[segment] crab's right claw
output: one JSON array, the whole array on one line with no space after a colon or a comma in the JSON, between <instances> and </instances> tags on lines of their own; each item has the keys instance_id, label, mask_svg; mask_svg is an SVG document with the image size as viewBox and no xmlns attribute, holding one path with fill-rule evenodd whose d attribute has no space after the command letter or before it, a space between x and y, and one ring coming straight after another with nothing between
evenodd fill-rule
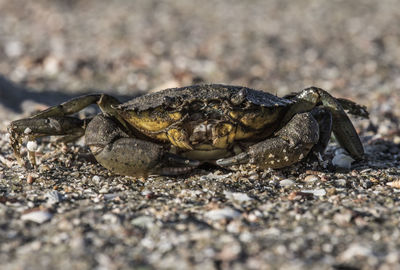
<instances>
[{"instance_id":1,"label":"crab's right claw","mask_svg":"<svg viewBox=\"0 0 400 270\"><path fill-rule=\"evenodd\" d=\"M90 148L96 159L102 166L117 174L135 176L160 175L175 175L187 173L200 165L199 161L184 158L170 153L165 150L164 146L151 142L129 136L124 128L113 117L100 114L95 117L88 125L85 135L86 143Z\"/></svg>"},{"instance_id":2,"label":"crab's right claw","mask_svg":"<svg viewBox=\"0 0 400 270\"><path fill-rule=\"evenodd\" d=\"M309 110L320 104L322 104L324 108L328 109L332 115L332 122L333 132L337 140L342 147L349 152L352 157L358 160L363 159L364 155L364 149L359 137L351 121L347 115L345 110L352 114L366 118L368 117L368 113L365 107L345 99L337 99L331 96L329 93L322 89L315 87L310 87L295 95L296 103L291 108L289 113L284 117L289 118L296 113L305 109Z\"/></svg>"},{"instance_id":3,"label":"crab's right claw","mask_svg":"<svg viewBox=\"0 0 400 270\"><path fill-rule=\"evenodd\" d=\"M339 101L331 96L330 94L325 91L321 89L316 89L320 97L320 100L324 106L331 111L333 120L333 132L337 140L341 146L349 152L351 156L357 160L360 160L364 158L364 149L360 139L351 121L343 109L347 109L350 113L362 116L367 118L367 111L361 107L350 101L346 100L346 103L343 99ZM341 106L344 105L344 108Z\"/></svg>"}]
</instances>

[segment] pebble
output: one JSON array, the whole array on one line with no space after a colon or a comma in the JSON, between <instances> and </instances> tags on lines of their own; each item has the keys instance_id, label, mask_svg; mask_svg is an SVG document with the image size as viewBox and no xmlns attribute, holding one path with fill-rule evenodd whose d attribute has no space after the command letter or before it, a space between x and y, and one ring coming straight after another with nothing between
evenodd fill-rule
<instances>
[{"instance_id":1,"label":"pebble","mask_svg":"<svg viewBox=\"0 0 400 270\"><path fill-rule=\"evenodd\" d=\"M50 204L53 204L61 202L63 198L62 194L55 190L53 190L48 192L47 192L45 196L48 200L46 201Z\"/></svg>"},{"instance_id":2,"label":"pebble","mask_svg":"<svg viewBox=\"0 0 400 270\"><path fill-rule=\"evenodd\" d=\"M385 184L391 187L400 189L400 180L397 180L390 182L387 183Z\"/></svg>"},{"instance_id":3,"label":"pebble","mask_svg":"<svg viewBox=\"0 0 400 270\"><path fill-rule=\"evenodd\" d=\"M53 215L49 212L46 210L37 210L39 211L34 211L21 215L21 220L27 221L31 221L41 224L51 219Z\"/></svg>"},{"instance_id":4,"label":"pebble","mask_svg":"<svg viewBox=\"0 0 400 270\"><path fill-rule=\"evenodd\" d=\"M108 194L104 194L104 199L107 200L112 200L116 198L117 196L118 198L118 194L114 193L110 193Z\"/></svg>"},{"instance_id":5,"label":"pebble","mask_svg":"<svg viewBox=\"0 0 400 270\"><path fill-rule=\"evenodd\" d=\"M102 216L102 217L104 220L114 224L118 223L119 220L117 215L111 213L107 213Z\"/></svg>"},{"instance_id":6,"label":"pebble","mask_svg":"<svg viewBox=\"0 0 400 270\"><path fill-rule=\"evenodd\" d=\"M350 222L353 215L351 211L349 210L343 210L339 213L337 213L333 216L333 220L337 225L341 226L345 226L349 225Z\"/></svg>"},{"instance_id":7,"label":"pebble","mask_svg":"<svg viewBox=\"0 0 400 270\"><path fill-rule=\"evenodd\" d=\"M340 168L349 169L351 168L351 165L354 160L353 158L343 152L339 151L340 152L336 151L335 154L334 158L332 160L332 164L336 167Z\"/></svg>"},{"instance_id":8,"label":"pebble","mask_svg":"<svg viewBox=\"0 0 400 270\"><path fill-rule=\"evenodd\" d=\"M364 180L360 183L362 183L362 187L366 189L371 188L373 184L370 180Z\"/></svg>"},{"instance_id":9,"label":"pebble","mask_svg":"<svg viewBox=\"0 0 400 270\"><path fill-rule=\"evenodd\" d=\"M32 131L28 126L24 131L24 134L30 134Z\"/></svg>"},{"instance_id":10,"label":"pebble","mask_svg":"<svg viewBox=\"0 0 400 270\"><path fill-rule=\"evenodd\" d=\"M240 244L236 241L230 241L232 242L228 243L224 246L219 254L217 254L217 258L223 261L232 261L236 259L239 255L242 249L241 248Z\"/></svg>"},{"instance_id":11,"label":"pebble","mask_svg":"<svg viewBox=\"0 0 400 270\"><path fill-rule=\"evenodd\" d=\"M4 142L5 140L7 143L10 139L10 135L11 137L10 133L6 132L8 133L2 134L2 138Z\"/></svg>"},{"instance_id":12,"label":"pebble","mask_svg":"<svg viewBox=\"0 0 400 270\"><path fill-rule=\"evenodd\" d=\"M29 184L33 184L34 183L36 179L35 178L32 174L29 173L27 176L27 183Z\"/></svg>"},{"instance_id":13,"label":"pebble","mask_svg":"<svg viewBox=\"0 0 400 270\"><path fill-rule=\"evenodd\" d=\"M281 187L285 187L285 188L293 186L295 183L296 182L290 179L284 179L280 181L279 184Z\"/></svg>"},{"instance_id":14,"label":"pebble","mask_svg":"<svg viewBox=\"0 0 400 270\"><path fill-rule=\"evenodd\" d=\"M131 224L138 227L143 228L147 228L147 229L151 228L155 225L154 222L154 218L150 216L139 216L131 221Z\"/></svg>"},{"instance_id":15,"label":"pebble","mask_svg":"<svg viewBox=\"0 0 400 270\"><path fill-rule=\"evenodd\" d=\"M10 41L5 44L5 46L4 50L7 56L11 58L17 57L21 55L22 54L24 50L23 45L20 41L17 41L13 40L15 41Z\"/></svg>"},{"instance_id":16,"label":"pebble","mask_svg":"<svg viewBox=\"0 0 400 270\"><path fill-rule=\"evenodd\" d=\"M348 261L346 260L351 260L354 258L368 258L372 253L372 252L371 248L361 243L352 243L347 249L343 251L343 252L340 256L343 260Z\"/></svg>"},{"instance_id":17,"label":"pebble","mask_svg":"<svg viewBox=\"0 0 400 270\"><path fill-rule=\"evenodd\" d=\"M300 192L312 194L315 196L325 196L326 194L326 193L325 189L316 189L312 190L303 190Z\"/></svg>"},{"instance_id":18,"label":"pebble","mask_svg":"<svg viewBox=\"0 0 400 270\"><path fill-rule=\"evenodd\" d=\"M48 75L54 75L58 73L59 71L60 64L59 60L55 57L51 56L48 56L44 61L43 65L45 73Z\"/></svg>"},{"instance_id":19,"label":"pebble","mask_svg":"<svg viewBox=\"0 0 400 270\"><path fill-rule=\"evenodd\" d=\"M205 217L212 220L217 221L223 219L233 219L239 216L240 216L240 212L229 207L224 207L226 208L211 210L205 213Z\"/></svg>"},{"instance_id":20,"label":"pebble","mask_svg":"<svg viewBox=\"0 0 400 270\"><path fill-rule=\"evenodd\" d=\"M245 193L235 192L223 191L224 194L227 199L239 202L243 202L253 200Z\"/></svg>"},{"instance_id":21,"label":"pebble","mask_svg":"<svg viewBox=\"0 0 400 270\"><path fill-rule=\"evenodd\" d=\"M304 178L304 182L310 183L311 184L321 179L317 176L315 175L308 175Z\"/></svg>"},{"instance_id":22,"label":"pebble","mask_svg":"<svg viewBox=\"0 0 400 270\"><path fill-rule=\"evenodd\" d=\"M99 191L100 194L104 194L109 193L109 188L107 187L102 187Z\"/></svg>"},{"instance_id":23,"label":"pebble","mask_svg":"<svg viewBox=\"0 0 400 270\"><path fill-rule=\"evenodd\" d=\"M208 173L210 174L200 176L200 180L202 181L206 181L212 179L216 180L220 180L228 178L232 175L232 173L219 175L213 172L212 173Z\"/></svg>"},{"instance_id":24,"label":"pebble","mask_svg":"<svg viewBox=\"0 0 400 270\"><path fill-rule=\"evenodd\" d=\"M99 184L101 180L101 179L98 175L94 175L92 178L92 181L97 184Z\"/></svg>"},{"instance_id":25,"label":"pebble","mask_svg":"<svg viewBox=\"0 0 400 270\"><path fill-rule=\"evenodd\" d=\"M345 187L347 183L348 182L344 179L336 179L338 180L334 180L336 181L334 182L336 186L343 187Z\"/></svg>"}]
</instances>

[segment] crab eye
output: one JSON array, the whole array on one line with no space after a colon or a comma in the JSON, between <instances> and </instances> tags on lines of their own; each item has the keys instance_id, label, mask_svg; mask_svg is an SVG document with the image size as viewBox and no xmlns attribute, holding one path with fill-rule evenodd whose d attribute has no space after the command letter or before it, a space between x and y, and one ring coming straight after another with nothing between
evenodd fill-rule
<instances>
[{"instance_id":1,"label":"crab eye","mask_svg":"<svg viewBox=\"0 0 400 270\"><path fill-rule=\"evenodd\" d=\"M182 103L182 101L180 97L176 97L164 96L163 99L163 104L167 107L174 108L178 108Z\"/></svg>"},{"instance_id":2,"label":"crab eye","mask_svg":"<svg viewBox=\"0 0 400 270\"><path fill-rule=\"evenodd\" d=\"M245 101L246 97L246 90L244 89L239 90L236 94L235 94L231 97L231 101L233 105L239 105Z\"/></svg>"},{"instance_id":3,"label":"crab eye","mask_svg":"<svg viewBox=\"0 0 400 270\"><path fill-rule=\"evenodd\" d=\"M163 97L163 102L166 106L170 106L174 104L176 100L175 99L174 97L166 96Z\"/></svg>"}]
</instances>

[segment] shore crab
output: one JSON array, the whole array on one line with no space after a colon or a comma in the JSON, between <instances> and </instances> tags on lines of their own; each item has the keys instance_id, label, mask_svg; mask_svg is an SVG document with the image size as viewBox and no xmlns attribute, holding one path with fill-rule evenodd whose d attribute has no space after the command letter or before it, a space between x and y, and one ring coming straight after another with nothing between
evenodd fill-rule
<instances>
[{"instance_id":1,"label":"shore crab","mask_svg":"<svg viewBox=\"0 0 400 270\"><path fill-rule=\"evenodd\" d=\"M12 147L19 164L24 164L20 151L22 138L27 136L31 141L40 136L62 135L71 140L84 135L86 142L97 161L106 168L117 174L137 176L152 174L175 175L188 172L205 162L211 163L224 167L247 163L253 164L261 168L282 168L300 161L309 155L318 155L323 153L333 132L340 145L355 159L362 159L364 152L362 144L345 110L352 114L364 117L368 116L366 108L348 100L335 98L321 88L311 87L281 98L266 92L238 86L211 84L169 89L144 95L122 104L114 97L104 94L85 95L44 110L29 118L13 121L8 128ZM70 116L91 104L97 104L103 112L91 119L81 119ZM28 151L29 161L35 165L35 157L33 151Z\"/></svg>"}]
</instances>

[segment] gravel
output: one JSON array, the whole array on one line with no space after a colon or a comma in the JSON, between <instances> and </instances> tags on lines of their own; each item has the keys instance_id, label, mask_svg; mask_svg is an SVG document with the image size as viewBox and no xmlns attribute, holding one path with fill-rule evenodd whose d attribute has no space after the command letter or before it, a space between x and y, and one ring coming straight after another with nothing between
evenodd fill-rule
<instances>
[{"instance_id":1,"label":"gravel","mask_svg":"<svg viewBox=\"0 0 400 270\"><path fill-rule=\"evenodd\" d=\"M397 0L319 1L220 1L153 1L12 1L0 0L0 175L0 260L4 269L315 269L396 269L400 267L400 200L400 67L400 12ZM370 120L352 119L365 147L366 160L352 162L332 139L321 163L302 163L280 170L264 170L242 167L235 171L223 171L216 168L201 168L185 176L134 178L114 175L95 163L83 141L61 145L47 138L28 142L23 146L25 156L28 148L38 156L37 168L22 168L13 157L6 128L10 122L81 94L99 92L112 94L123 101L146 92L171 87L188 85L197 82L236 84L269 91L280 96L313 85L326 89L335 96L351 99L368 107ZM80 115L96 114L97 108L88 108Z\"/></svg>"}]
</instances>

